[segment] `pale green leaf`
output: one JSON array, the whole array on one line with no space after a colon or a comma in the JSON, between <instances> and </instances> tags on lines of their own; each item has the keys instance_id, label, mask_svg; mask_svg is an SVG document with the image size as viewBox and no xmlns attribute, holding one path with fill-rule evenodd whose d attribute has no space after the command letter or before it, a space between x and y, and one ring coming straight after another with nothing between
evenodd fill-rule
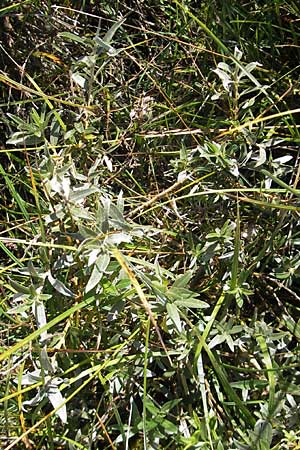
<instances>
[{"instance_id":1,"label":"pale green leaf","mask_svg":"<svg viewBox=\"0 0 300 450\"><path fill-rule=\"evenodd\" d=\"M49 400L54 408L54 409L58 408L59 408L56 413L63 423L67 423L67 415L66 406L65 404L60 407L60 409L59 407L65 400L56 384L51 384L48 391L47 392L47 396Z\"/></svg>"},{"instance_id":2,"label":"pale green leaf","mask_svg":"<svg viewBox=\"0 0 300 450\"><path fill-rule=\"evenodd\" d=\"M182 330L182 327L180 317L178 310L178 309L175 304L171 303L167 303L167 306L166 306L168 314L170 318L176 327L179 332L183 331Z\"/></svg>"},{"instance_id":3,"label":"pale green leaf","mask_svg":"<svg viewBox=\"0 0 300 450\"><path fill-rule=\"evenodd\" d=\"M62 32L58 34L60 35L58 36L63 37L74 42L79 43L83 45L87 45L86 40L75 34L70 32Z\"/></svg>"},{"instance_id":4,"label":"pale green leaf","mask_svg":"<svg viewBox=\"0 0 300 450\"><path fill-rule=\"evenodd\" d=\"M63 295L67 297L74 297L74 293L68 288L59 280L53 277L51 273L49 271L48 275L48 279L50 283L54 288L56 291Z\"/></svg>"}]
</instances>

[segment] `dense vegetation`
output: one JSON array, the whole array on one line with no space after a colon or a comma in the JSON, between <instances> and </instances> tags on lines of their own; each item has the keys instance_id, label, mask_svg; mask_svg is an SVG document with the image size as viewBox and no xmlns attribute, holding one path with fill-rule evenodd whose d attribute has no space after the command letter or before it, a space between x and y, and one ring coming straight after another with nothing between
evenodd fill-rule
<instances>
[{"instance_id":1,"label":"dense vegetation","mask_svg":"<svg viewBox=\"0 0 300 450\"><path fill-rule=\"evenodd\" d=\"M300 448L299 360L300 318L299 90L300 8L297 1L271 0L204 0L122 0L98 1L3 0L0 7L1 40L0 69L0 187L1 191L0 270L1 292L0 447L4 449L90 449L279 450Z\"/></svg>"}]
</instances>

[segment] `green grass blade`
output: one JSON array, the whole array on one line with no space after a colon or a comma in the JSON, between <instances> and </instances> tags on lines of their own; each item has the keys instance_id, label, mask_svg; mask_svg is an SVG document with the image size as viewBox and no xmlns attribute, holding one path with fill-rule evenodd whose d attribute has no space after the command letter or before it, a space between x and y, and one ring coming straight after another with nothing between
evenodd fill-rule
<instances>
[{"instance_id":1,"label":"green grass blade","mask_svg":"<svg viewBox=\"0 0 300 450\"><path fill-rule=\"evenodd\" d=\"M76 304L53 319L45 325L33 332L4 352L0 356L0 362L6 359L11 355L15 353L22 348L40 336L44 332L48 331L53 327L76 312L92 304L95 300L95 296L88 296L80 303Z\"/></svg>"},{"instance_id":2,"label":"green grass blade","mask_svg":"<svg viewBox=\"0 0 300 450\"><path fill-rule=\"evenodd\" d=\"M26 203L22 198L18 192L16 190L14 185L11 181L10 178L5 171L1 163L0 164L0 173L3 177L13 198L14 198L22 213L26 221L29 222L31 228L33 233L36 235L37 234L37 230L31 220L29 214L27 210Z\"/></svg>"},{"instance_id":3,"label":"green grass blade","mask_svg":"<svg viewBox=\"0 0 300 450\"><path fill-rule=\"evenodd\" d=\"M269 403L268 407L269 413L271 419L275 411L276 405L275 401L276 379L276 372L274 369L270 353L269 352L266 340L264 336L260 334L256 336L258 342L262 351L264 361L267 371L268 369L269 393Z\"/></svg>"},{"instance_id":4,"label":"green grass blade","mask_svg":"<svg viewBox=\"0 0 300 450\"><path fill-rule=\"evenodd\" d=\"M237 413L240 413L243 419L253 428L256 422L255 419L248 409L244 404L236 393L231 386L226 373L221 362L218 357L216 353L209 349L208 345L205 342L204 348L221 383L223 388L227 395L229 400L235 404Z\"/></svg>"}]
</instances>

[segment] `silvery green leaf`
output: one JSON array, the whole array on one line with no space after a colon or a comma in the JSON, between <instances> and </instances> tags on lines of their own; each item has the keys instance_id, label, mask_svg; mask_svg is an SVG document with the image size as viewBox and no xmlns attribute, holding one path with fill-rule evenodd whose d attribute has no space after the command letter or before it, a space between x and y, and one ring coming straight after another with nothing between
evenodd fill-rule
<instances>
[{"instance_id":1,"label":"silvery green leaf","mask_svg":"<svg viewBox=\"0 0 300 450\"><path fill-rule=\"evenodd\" d=\"M24 124L26 125L26 123L18 116L11 113L6 113L7 117L9 117L16 124L21 127L25 125Z\"/></svg>"},{"instance_id":2,"label":"silvery green leaf","mask_svg":"<svg viewBox=\"0 0 300 450\"><path fill-rule=\"evenodd\" d=\"M52 192L53 191L55 193L60 193L61 191L61 179L56 175L58 174L54 174L50 181L49 182L49 186Z\"/></svg>"},{"instance_id":3,"label":"silvery green leaf","mask_svg":"<svg viewBox=\"0 0 300 450\"><path fill-rule=\"evenodd\" d=\"M95 38L96 42L100 48L99 47L98 53L101 54L102 52L106 52L109 56L115 56L121 51L116 49L108 43L103 40L99 37L96 36Z\"/></svg>"},{"instance_id":4,"label":"silvery green leaf","mask_svg":"<svg viewBox=\"0 0 300 450\"><path fill-rule=\"evenodd\" d=\"M70 192L70 188L71 182L69 177L63 177L63 178L61 182L61 189L63 196L67 199L69 199Z\"/></svg>"},{"instance_id":5,"label":"silvery green leaf","mask_svg":"<svg viewBox=\"0 0 300 450\"><path fill-rule=\"evenodd\" d=\"M80 224L79 223L78 229L79 233L73 234L72 235L72 236L82 242L83 241L86 239L97 239L98 233L97 233L93 230Z\"/></svg>"},{"instance_id":6,"label":"silvery green leaf","mask_svg":"<svg viewBox=\"0 0 300 450\"><path fill-rule=\"evenodd\" d=\"M224 89L229 93L233 84L231 77L224 71L218 68L214 70L213 70L219 77L221 79Z\"/></svg>"},{"instance_id":7,"label":"silvery green leaf","mask_svg":"<svg viewBox=\"0 0 300 450\"><path fill-rule=\"evenodd\" d=\"M167 292L168 297L172 299L177 301L178 300L182 301L186 299L193 298L197 298L198 296L198 294L193 291L190 290L185 287L179 287L174 285L170 287L170 288Z\"/></svg>"},{"instance_id":8,"label":"silvery green leaf","mask_svg":"<svg viewBox=\"0 0 300 450\"><path fill-rule=\"evenodd\" d=\"M239 61L240 61L243 55L242 51L240 50L239 49L239 48L235 46L234 53L234 57Z\"/></svg>"},{"instance_id":9,"label":"silvery green leaf","mask_svg":"<svg viewBox=\"0 0 300 450\"><path fill-rule=\"evenodd\" d=\"M105 162L107 167L110 172L113 172L113 169L112 160L106 155L103 156L104 162Z\"/></svg>"},{"instance_id":10,"label":"silvery green leaf","mask_svg":"<svg viewBox=\"0 0 300 450\"><path fill-rule=\"evenodd\" d=\"M208 347L211 349L220 344L224 342L225 340L225 336L220 334L217 335L209 342Z\"/></svg>"},{"instance_id":11,"label":"silvery green leaf","mask_svg":"<svg viewBox=\"0 0 300 450\"><path fill-rule=\"evenodd\" d=\"M117 206L112 203L110 205L110 216L111 218L116 220L120 222L124 222L124 218L122 213L118 208Z\"/></svg>"},{"instance_id":12,"label":"silvery green leaf","mask_svg":"<svg viewBox=\"0 0 300 450\"><path fill-rule=\"evenodd\" d=\"M89 267L94 264L98 257L100 250L101 249L95 249L91 251L89 255L88 261L88 265Z\"/></svg>"},{"instance_id":13,"label":"silvery green leaf","mask_svg":"<svg viewBox=\"0 0 300 450\"><path fill-rule=\"evenodd\" d=\"M193 275L192 271L187 271L183 274L178 276L175 281L174 280L173 286L179 288L185 288L190 281Z\"/></svg>"},{"instance_id":14,"label":"silvery green leaf","mask_svg":"<svg viewBox=\"0 0 300 450\"><path fill-rule=\"evenodd\" d=\"M220 96L221 98L221 93L214 93L216 94L212 95L211 100L215 101L213 100L219 100Z\"/></svg>"},{"instance_id":15,"label":"silvery green leaf","mask_svg":"<svg viewBox=\"0 0 300 450\"><path fill-rule=\"evenodd\" d=\"M262 145L266 148L268 148L272 147L277 146L285 142L285 139L278 138L274 138L274 137L266 141L264 141L260 144Z\"/></svg>"},{"instance_id":16,"label":"silvery green leaf","mask_svg":"<svg viewBox=\"0 0 300 450\"><path fill-rule=\"evenodd\" d=\"M222 70L223 71L227 72L229 75L232 71L232 70L230 66L226 63L224 62L220 62L219 64L218 62L217 68ZM215 69L214 71L216 71Z\"/></svg>"},{"instance_id":17,"label":"silvery green leaf","mask_svg":"<svg viewBox=\"0 0 300 450\"><path fill-rule=\"evenodd\" d=\"M46 394L54 409L59 408L56 413L63 423L67 423L67 412L65 403L64 405L61 404L65 401L65 400L56 384L52 383L48 388ZM58 406L63 405L60 407Z\"/></svg>"},{"instance_id":18,"label":"silvery green leaf","mask_svg":"<svg viewBox=\"0 0 300 450\"><path fill-rule=\"evenodd\" d=\"M174 301L175 304L182 307L191 308L195 308L204 309L209 307L209 304L196 298L188 298L186 299L178 300Z\"/></svg>"},{"instance_id":19,"label":"silvery green leaf","mask_svg":"<svg viewBox=\"0 0 300 450\"><path fill-rule=\"evenodd\" d=\"M257 62L251 62L241 69L241 70L238 76L238 80L240 80L244 77L249 75L257 66L261 66L262 65Z\"/></svg>"},{"instance_id":20,"label":"silvery green leaf","mask_svg":"<svg viewBox=\"0 0 300 450\"><path fill-rule=\"evenodd\" d=\"M231 160L230 170L229 168L230 173L236 177L240 176L239 175L239 169L236 161L235 160Z\"/></svg>"},{"instance_id":21,"label":"silvery green leaf","mask_svg":"<svg viewBox=\"0 0 300 450\"><path fill-rule=\"evenodd\" d=\"M127 243L131 242L132 238L129 234L122 232L116 232L109 235L105 238L105 243L109 245L118 245L125 242Z\"/></svg>"},{"instance_id":22,"label":"silvery green leaf","mask_svg":"<svg viewBox=\"0 0 300 450\"><path fill-rule=\"evenodd\" d=\"M79 36L73 33L69 32L62 32L58 34L60 35L58 36L63 37L74 42L75 42L79 43L83 45L87 45L87 44L86 40L85 40Z\"/></svg>"},{"instance_id":23,"label":"silvery green leaf","mask_svg":"<svg viewBox=\"0 0 300 450\"><path fill-rule=\"evenodd\" d=\"M105 43L110 43L113 37L116 32L122 25L125 22L126 18L123 18L113 24L111 28L108 30L103 39Z\"/></svg>"},{"instance_id":24,"label":"silvery green leaf","mask_svg":"<svg viewBox=\"0 0 300 450\"><path fill-rule=\"evenodd\" d=\"M46 347L43 347L40 354L40 360L41 366L45 372L52 373L54 373L55 370L50 361L49 357L47 353Z\"/></svg>"},{"instance_id":25,"label":"silvery green leaf","mask_svg":"<svg viewBox=\"0 0 300 450\"><path fill-rule=\"evenodd\" d=\"M59 137L61 133L61 126L57 120L58 119L54 118L51 123L50 128L50 144L53 145L57 145L58 143Z\"/></svg>"},{"instance_id":26,"label":"silvery green leaf","mask_svg":"<svg viewBox=\"0 0 300 450\"><path fill-rule=\"evenodd\" d=\"M300 339L300 318L296 323L292 317L289 315L285 314L284 313L283 318L288 329L297 339Z\"/></svg>"},{"instance_id":27,"label":"silvery green leaf","mask_svg":"<svg viewBox=\"0 0 300 450\"><path fill-rule=\"evenodd\" d=\"M88 55L81 58L80 59L80 63L85 65L87 68L91 68L95 66L96 62L96 56L94 55Z\"/></svg>"},{"instance_id":28,"label":"silvery green leaf","mask_svg":"<svg viewBox=\"0 0 300 450\"><path fill-rule=\"evenodd\" d=\"M167 303L166 310L167 308L167 313L179 332L183 331L182 330L181 322L180 317L178 310L178 309L175 304L171 303Z\"/></svg>"},{"instance_id":29,"label":"silvery green leaf","mask_svg":"<svg viewBox=\"0 0 300 450\"><path fill-rule=\"evenodd\" d=\"M75 81L75 83L79 85L80 87L84 89L86 87L87 81L80 73L76 72L74 73L73 73L71 78Z\"/></svg>"},{"instance_id":30,"label":"silvery green leaf","mask_svg":"<svg viewBox=\"0 0 300 450\"><path fill-rule=\"evenodd\" d=\"M20 131L21 132L16 132L12 134L11 138L6 141L7 144L14 145L22 144L26 140L27 134L26 132Z\"/></svg>"},{"instance_id":31,"label":"silvery green leaf","mask_svg":"<svg viewBox=\"0 0 300 450\"><path fill-rule=\"evenodd\" d=\"M255 164L255 167L258 167L264 164L266 160L266 152L264 146L260 145L259 146L259 155L257 157L253 157L253 159L257 161Z\"/></svg>"},{"instance_id":32,"label":"silvery green leaf","mask_svg":"<svg viewBox=\"0 0 300 450\"><path fill-rule=\"evenodd\" d=\"M131 230L131 234L134 236L141 238L145 235L145 233L141 227L136 227Z\"/></svg>"},{"instance_id":33,"label":"silvery green leaf","mask_svg":"<svg viewBox=\"0 0 300 450\"><path fill-rule=\"evenodd\" d=\"M110 261L110 256L107 254L101 254L97 259L94 266L90 277L86 286L85 290L86 294L88 292L98 285Z\"/></svg>"},{"instance_id":34,"label":"silvery green leaf","mask_svg":"<svg viewBox=\"0 0 300 450\"><path fill-rule=\"evenodd\" d=\"M11 314L12 315L16 314L20 314L22 317L27 318L27 316L26 311L30 308L31 304L32 303L28 302L27 303L11 308L7 311L7 314Z\"/></svg>"},{"instance_id":35,"label":"silvery green leaf","mask_svg":"<svg viewBox=\"0 0 300 450\"><path fill-rule=\"evenodd\" d=\"M91 166L88 171L88 175L89 177L97 173L98 166L101 164L102 160L101 158L97 157L94 162Z\"/></svg>"},{"instance_id":36,"label":"silvery green leaf","mask_svg":"<svg viewBox=\"0 0 300 450\"><path fill-rule=\"evenodd\" d=\"M234 352L234 343L232 337L229 335L227 335L226 340L226 342L230 349L233 354Z\"/></svg>"},{"instance_id":37,"label":"silvery green leaf","mask_svg":"<svg viewBox=\"0 0 300 450\"><path fill-rule=\"evenodd\" d=\"M29 295L31 292L30 288L29 288L18 283L11 279L9 279L10 283L11 286L19 293L25 294Z\"/></svg>"},{"instance_id":38,"label":"silvery green leaf","mask_svg":"<svg viewBox=\"0 0 300 450\"><path fill-rule=\"evenodd\" d=\"M123 49L116 49L112 47L111 47L107 53L109 56L113 57L118 55L122 50Z\"/></svg>"},{"instance_id":39,"label":"silvery green leaf","mask_svg":"<svg viewBox=\"0 0 300 450\"><path fill-rule=\"evenodd\" d=\"M31 259L29 262L28 260L27 268L26 267L25 270L27 269L27 270L31 277L40 279L40 278L44 279L46 275L44 271L38 267L35 267L32 262Z\"/></svg>"},{"instance_id":40,"label":"silvery green leaf","mask_svg":"<svg viewBox=\"0 0 300 450\"><path fill-rule=\"evenodd\" d=\"M87 185L84 185L80 187L73 187L73 189L70 193L69 198L69 200L75 203L79 202L83 200L88 196L97 192L99 192L99 188L95 186L87 187L85 186Z\"/></svg>"},{"instance_id":41,"label":"silvery green leaf","mask_svg":"<svg viewBox=\"0 0 300 450\"><path fill-rule=\"evenodd\" d=\"M31 385L41 381L42 377L41 376L41 370L39 369L37 369L32 372L27 373L22 375L21 383L22 387L24 385Z\"/></svg>"},{"instance_id":42,"label":"silvery green leaf","mask_svg":"<svg viewBox=\"0 0 300 450\"><path fill-rule=\"evenodd\" d=\"M256 446L255 444L259 443L259 448L263 450L266 450L270 448L273 433L272 432L272 426L268 420L264 420L260 419L256 422L254 430L255 441L254 444Z\"/></svg>"},{"instance_id":43,"label":"silvery green leaf","mask_svg":"<svg viewBox=\"0 0 300 450\"><path fill-rule=\"evenodd\" d=\"M103 233L107 233L109 229L109 225L107 212L104 207L100 207L102 206L98 203L97 202L96 209L96 220L98 229L102 231Z\"/></svg>"},{"instance_id":44,"label":"silvery green leaf","mask_svg":"<svg viewBox=\"0 0 300 450\"><path fill-rule=\"evenodd\" d=\"M279 157L274 159L273 162L277 163L284 164L289 161L293 159L293 156L291 155L284 155L286 156Z\"/></svg>"},{"instance_id":45,"label":"silvery green leaf","mask_svg":"<svg viewBox=\"0 0 300 450\"><path fill-rule=\"evenodd\" d=\"M85 288L85 292L87 293L93 289L94 287L98 285L103 275L103 272L99 271L97 265L94 265L91 275Z\"/></svg>"},{"instance_id":46,"label":"silvery green leaf","mask_svg":"<svg viewBox=\"0 0 300 450\"><path fill-rule=\"evenodd\" d=\"M32 307L32 311L34 316L36 320L38 329L39 329L46 325L47 323L45 310L44 306L42 302L37 300L33 302ZM47 339L47 333L46 331L40 334L40 336L42 340Z\"/></svg>"},{"instance_id":47,"label":"silvery green leaf","mask_svg":"<svg viewBox=\"0 0 300 450\"><path fill-rule=\"evenodd\" d=\"M121 190L118 195L117 200L117 208L122 215L123 218L124 208L124 204L123 191Z\"/></svg>"},{"instance_id":48,"label":"silvery green leaf","mask_svg":"<svg viewBox=\"0 0 300 450\"><path fill-rule=\"evenodd\" d=\"M252 63L248 63L245 68L245 71L249 73L258 67L262 66L263 65L257 62L250 62Z\"/></svg>"},{"instance_id":49,"label":"silvery green leaf","mask_svg":"<svg viewBox=\"0 0 300 450\"><path fill-rule=\"evenodd\" d=\"M184 170L180 172L177 177L177 182L182 182L189 177L188 176L188 175L186 170Z\"/></svg>"},{"instance_id":50,"label":"silvery green leaf","mask_svg":"<svg viewBox=\"0 0 300 450\"><path fill-rule=\"evenodd\" d=\"M131 227L124 221L120 221L112 219L109 220L110 225L114 227L116 229L118 229L126 232L131 230Z\"/></svg>"},{"instance_id":51,"label":"silvery green leaf","mask_svg":"<svg viewBox=\"0 0 300 450\"><path fill-rule=\"evenodd\" d=\"M102 196L104 197L101 197L101 202L103 206L103 208L107 217L109 217L110 212L110 208L111 202L110 198L106 197Z\"/></svg>"},{"instance_id":52,"label":"silvery green leaf","mask_svg":"<svg viewBox=\"0 0 300 450\"><path fill-rule=\"evenodd\" d=\"M256 100L254 97L252 98L249 100L248 100L242 104L241 108L244 109L246 109L254 105L254 104Z\"/></svg>"},{"instance_id":53,"label":"silvery green leaf","mask_svg":"<svg viewBox=\"0 0 300 450\"><path fill-rule=\"evenodd\" d=\"M29 406L35 406L39 405L45 396L45 393L40 390L39 390L35 397L30 400L22 402L22 410L23 408L25 412L26 410L24 407L28 405Z\"/></svg>"},{"instance_id":54,"label":"silvery green leaf","mask_svg":"<svg viewBox=\"0 0 300 450\"><path fill-rule=\"evenodd\" d=\"M58 209L57 211L50 214L44 217L44 220L46 224L51 224L49 223L55 222L58 220L62 220L64 217L66 213L65 211L61 209L61 210Z\"/></svg>"},{"instance_id":55,"label":"silvery green leaf","mask_svg":"<svg viewBox=\"0 0 300 450\"><path fill-rule=\"evenodd\" d=\"M92 218L92 216L87 209L82 207L71 205L69 207L69 211L74 218L77 219L82 219L91 220Z\"/></svg>"},{"instance_id":56,"label":"silvery green leaf","mask_svg":"<svg viewBox=\"0 0 300 450\"><path fill-rule=\"evenodd\" d=\"M110 255L108 254L101 254L97 259L96 264L99 271L104 272L105 272L110 261Z\"/></svg>"},{"instance_id":57,"label":"silvery green leaf","mask_svg":"<svg viewBox=\"0 0 300 450\"><path fill-rule=\"evenodd\" d=\"M54 288L56 291L63 295L67 297L71 297L73 298L75 296L73 292L69 289L59 280L53 277L50 271L48 273L48 279L50 283Z\"/></svg>"}]
</instances>

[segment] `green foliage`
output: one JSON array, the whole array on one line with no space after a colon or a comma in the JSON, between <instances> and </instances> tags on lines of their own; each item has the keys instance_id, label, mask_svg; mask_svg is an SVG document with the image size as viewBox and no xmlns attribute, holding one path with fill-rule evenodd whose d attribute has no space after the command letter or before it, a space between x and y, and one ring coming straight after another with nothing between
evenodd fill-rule
<instances>
[{"instance_id":1,"label":"green foliage","mask_svg":"<svg viewBox=\"0 0 300 450\"><path fill-rule=\"evenodd\" d=\"M275 450L299 448L299 308L299 94L295 54L298 50L300 12L295 2L241 2L147 1L79 2L76 8L69 2L34 1L4 2L0 9L2 32L0 87L2 112L0 129L1 153L1 287L0 424L1 448L78 449Z\"/></svg>"}]
</instances>

